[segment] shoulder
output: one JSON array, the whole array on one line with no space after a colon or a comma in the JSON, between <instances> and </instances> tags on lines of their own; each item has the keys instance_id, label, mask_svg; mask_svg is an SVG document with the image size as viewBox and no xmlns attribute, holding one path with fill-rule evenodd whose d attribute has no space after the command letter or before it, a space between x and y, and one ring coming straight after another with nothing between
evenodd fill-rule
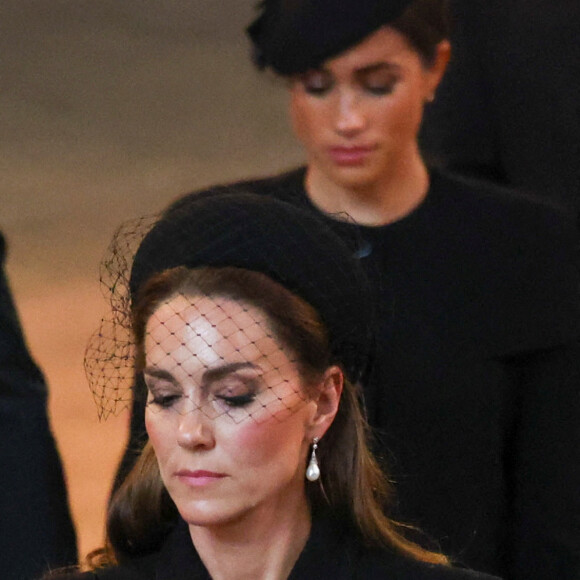
<instances>
[{"instance_id":1,"label":"shoulder","mask_svg":"<svg viewBox=\"0 0 580 580\"><path fill-rule=\"evenodd\" d=\"M51 576L49 580L145 580L148 578L154 579L155 575L147 574L142 570L136 568L123 566L112 566L114 567L102 568L86 572L79 572L67 573L63 575Z\"/></svg>"},{"instance_id":2,"label":"shoulder","mask_svg":"<svg viewBox=\"0 0 580 580\"><path fill-rule=\"evenodd\" d=\"M74 572L52 573L48 578L48 580L132 580L137 578L134 576L126 576L121 568L115 566L115 567L99 569L85 572L78 571Z\"/></svg>"},{"instance_id":3,"label":"shoulder","mask_svg":"<svg viewBox=\"0 0 580 580\"><path fill-rule=\"evenodd\" d=\"M572 238L577 236L577 225L573 216L561 206L549 199L511 188L500 186L491 182L457 175L450 172L431 171L431 192L436 201L456 217L461 217L471 223L476 221L486 225L494 225L492 231L508 227L514 232L519 230L533 231L536 238L538 234L554 235L562 231Z\"/></svg>"},{"instance_id":4,"label":"shoulder","mask_svg":"<svg viewBox=\"0 0 580 580\"><path fill-rule=\"evenodd\" d=\"M300 557L290 578L298 580L305 578L333 578L337 580L383 580L387 578L391 580L494 580L494 577L463 569L425 563L412 558L392 549L368 546L353 526L331 515L325 515L314 518L311 535L303 552Z\"/></svg>"},{"instance_id":5,"label":"shoulder","mask_svg":"<svg viewBox=\"0 0 580 580\"><path fill-rule=\"evenodd\" d=\"M530 269L552 268L555 263L577 265L580 245L579 231L574 218L560 207L546 200L487 182L465 178L442 172L433 172L428 214L425 218L433 228L443 236L456 241L461 239L466 251L484 252L495 259L514 261L521 266L527 263Z\"/></svg>"},{"instance_id":6,"label":"shoulder","mask_svg":"<svg viewBox=\"0 0 580 580\"><path fill-rule=\"evenodd\" d=\"M66 572L61 575L57 574L49 577L47 580L144 580L155 580L160 556L158 551L147 555L140 556L118 565L104 567L85 572L76 571Z\"/></svg>"},{"instance_id":7,"label":"shoulder","mask_svg":"<svg viewBox=\"0 0 580 580\"><path fill-rule=\"evenodd\" d=\"M423 237L427 236L432 247L446 257L450 272L456 277L458 272L464 272L467 282L477 281L482 309L496 312L495 319L507 328L511 324L511 330L500 334L516 337L521 349L537 348L539 340L544 345L557 345L580 334L580 304L577 299L580 285L580 233L574 219L561 208L544 200L486 182L465 178L442 172L433 172L431 189L422 219Z\"/></svg>"},{"instance_id":8,"label":"shoulder","mask_svg":"<svg viewBox=\"0 0 580 580\"><path fill-rule=\"evenodd\" d=\"M369 550L362 553L357 568L357 578L368 580L387 578L394 580L499 580L497 577L482 573L462 568L427 563L411 559L401 555L397 555L383 550Z\"/></svg>"},{"instance_id":9,"label":"shoulder","mask_svg":"<svg viewBox=\"0 0 580 580\"><path fill-rule=\"evenodd\" d=\"M186 206L192 198L217 195L231 193L252 193L260 195L267 195L293 203L302 195L302 187L305 170L304 168L297 168L277 175L216 185L189 193L179 197L167 208L166 212L172 212Z\"/></svg>"},{"instance_id":10,"label":"shoulder","mask_svg":"<svg viewBox=\"0 0 580 580\"><path fill-rule=\"evenodd\" d=\"M548 224L559 224L574 223L573 217L556 203L548 199L519 190L498 185L489 181L462 176L451 172L439 170L431 170L431 191L442 200L455 202L459 205L458 209L465 210L469 208L478 209L487 209L490 213L489 218L503 216L512 220L516 225L528 222L544 222Z\"/></svg>"}]
</instances>

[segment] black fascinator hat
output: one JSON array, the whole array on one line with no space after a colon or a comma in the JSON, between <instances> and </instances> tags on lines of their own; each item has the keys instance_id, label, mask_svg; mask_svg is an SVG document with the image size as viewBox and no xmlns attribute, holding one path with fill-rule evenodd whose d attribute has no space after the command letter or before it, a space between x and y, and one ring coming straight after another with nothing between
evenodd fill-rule
<instances>
[{"instance_id":1,"label":"black fascinator hat","mask_svg":"<svg viewBox=\"0 0 580 580\"><path fill-rule=\"evenodd\" d=\"M374 354L375 320L371 288L354 249L310 211L273 198L252 193L225 192L192 195L181 199L160 216L151 216L127 222L117 230L101 267L101 281L109 298L111 309L89 342L85 355L85 369L101 418L116 413L131 404L135 380L135 345L133 331L133 310L149 280L162 272L174 268L234 267L262 273L300 297L316 310L326 328L333 364L339 364L351 382L358 383L367 375Z\"/></svg>"},{"instance_id":2,"label":"black fascinator hat","mask_svg":"<svg viewBox=\"0 0 580 580\"><path fill-rule=\"evenodd\" d=\"M329 58L337 55L360 42L369 34L399 17L414 0L264 0L259 4L260 16L246 29L254 46L254 60L260 68L270 67L279 74L286 76L303 72L316 67Z\"/></svg>"},{"instance_id":3,"label":"black fascinator hat","mask_svg":"<svg viewBox=\"0 0 580 580\"><path fill-rule=\"evenodd\" d=\"M359 262L340 238L312 213L276 199L249 193L225 193L208 196L192 196L164 214L144 238L134 259L130 282L130 291L133 301L138 295L141 287L155 274L176 266L197 267L236 267L263 273L299 296L315 308L327 328L331 350L336 362L341 364L350 380L357 383L369 363L373 341L373 307L367 280Z\"/></svg>"}]
</instances>

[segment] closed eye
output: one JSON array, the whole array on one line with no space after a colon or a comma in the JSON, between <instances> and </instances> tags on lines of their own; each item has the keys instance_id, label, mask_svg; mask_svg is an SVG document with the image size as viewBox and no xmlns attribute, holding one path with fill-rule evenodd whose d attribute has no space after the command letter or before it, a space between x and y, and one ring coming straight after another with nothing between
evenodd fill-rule
<instances>
[{"instance_id":1,"label":"closed eye","mask_svg":"<svg viewBox=\"0 0 580 580\"><path fill-rule=\"evenodd\" d=\"M391 65L384 63L377 63L377 64L364 67L356 72L356 77L359 84L363 90L373 95L380 96L386 95L392 93L400 79L401 72L398 66Z\"/></svg>"},{"instance_id":2,"label":"closed eye","mask_svg":"<svg viewBox=\"0 0 580 580\"><path fill-rule=\"evenodd\" d=\"M322 96L331 91L334 86L334 80L328 72L324 71L311 71L298 77L298 81L307 94L315 96Z\"/></svg>"},{"instance_id":3,"label":"closed eye","mask_svg":"<svg viewBox=\"0 0 580 580\"><path fill-rule=\"evenodd\" d=\"M155 395L148 404L154 404L162 408L169 408L181 398L181 395Z\"/></svg>"},{"instance_id":4,"label":"closed eye","mask_svg":"<svg viewBox=\"0 0 580 580\"><path fill-rule=\"evenodd\" d=\"M216 395L215 398L222 402L229 407L234 408L241 408L246 406L250 404L254 401L256 397L256 393L251 392L241 395L230 396L222 395Z\"/></svg>"},{"instance_id":5,"label":"closed eye","mask_svg":"<svg viewBox=\"0 0 580 580\"><path fill-rule=\"evenodd\" d=\"M367 83L363 88L369 93L376 96L382 96L387 95L392 93L394 89L394 83L386 84L375 84Z\"/></svg>"}]
</instances>

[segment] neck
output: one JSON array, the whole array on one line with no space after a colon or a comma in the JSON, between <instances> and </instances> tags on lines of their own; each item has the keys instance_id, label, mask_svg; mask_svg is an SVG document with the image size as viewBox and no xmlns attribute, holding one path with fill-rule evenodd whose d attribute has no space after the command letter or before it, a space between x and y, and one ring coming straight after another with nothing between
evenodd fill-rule
<instances>
[{"instance_id":1,"label":"neck","mask_svg":"<svg viewBox=\"0 0 580 580\"><path fill-rule=\"evenodd\" d=\"M360 225L377 226L392 223L406 216L422 203L426 196L429 188L429 175L426 167L417 149L416 151L388 167L379 179L372 182L353 185L332 181L315 166L308 166L305 186L312 203L322 211L329 214L344 213Z\"/></svg>"},{"instance_id":2,"label":"neck","mask_svg":"<svg viewBox=\"0 0 580 580\"><path fill-rule=\"evenodd\" d=\"M303 505L297 505L291 510L287 504L281 509L272 509L268 511L259 509L232 522L213 526L198 526L190 525L190 532L195 548L213 580L285 580L290 574L293 567L305 545L310 533L311 521L308 507L305 500Z\"/></svg>"}]
</instances>

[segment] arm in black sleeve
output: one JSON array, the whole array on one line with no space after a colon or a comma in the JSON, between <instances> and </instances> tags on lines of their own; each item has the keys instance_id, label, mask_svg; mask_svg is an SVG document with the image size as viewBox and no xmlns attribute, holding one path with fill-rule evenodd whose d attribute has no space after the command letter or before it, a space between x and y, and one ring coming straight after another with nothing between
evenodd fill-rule
<instances>
[{"instance_id":1,"label":"arm in black sleeve","mask_svg":"<svg viewBox=\"0 0 580 580\"><path fill-rule=\"evenodd\" d=\"M61 462L49 425L46 406L47 394L43 377L27 350L3 267L4 242L0 233L0 491L0 569L4 578L26 579L39 577L45 570L76 563L77 553L75 534L69 510Z\"/></svg>"},{"instance_id":2,"label":"arm in black sleeve","mask_svg":"<svg viewBox=\"0 0 580 580\"><path fill-rule=\"evenodd\" d=\"M512 553L513 579L532 580L554 578L569 580L580 578L580 277L578 233L572 221L555 219L548 230L536 227L532 239L534 247L527 279L528 287L533 288L534 302L527 305L527 320L536 325L537 346L526 349L513 362L517 375L517 409L519 413L514 429L512 450L507 459L512 480Z\"/></svg>"},{"instance_id":3,"label":"arm in black sleeve","mask_svg":"<svg viewBox=\"0 0 580 580\"><path fill-rule=\"evenodd\" d=\"M520 378L520 410L519 423L514 439L514 455L507 460L511 462L514 493L512 571L514 579L543 580L550 578L561 580L577 580L580 576L580 342L576 341L545 351L531 354L517 362Z\"/></svg>"}]
</instances>

